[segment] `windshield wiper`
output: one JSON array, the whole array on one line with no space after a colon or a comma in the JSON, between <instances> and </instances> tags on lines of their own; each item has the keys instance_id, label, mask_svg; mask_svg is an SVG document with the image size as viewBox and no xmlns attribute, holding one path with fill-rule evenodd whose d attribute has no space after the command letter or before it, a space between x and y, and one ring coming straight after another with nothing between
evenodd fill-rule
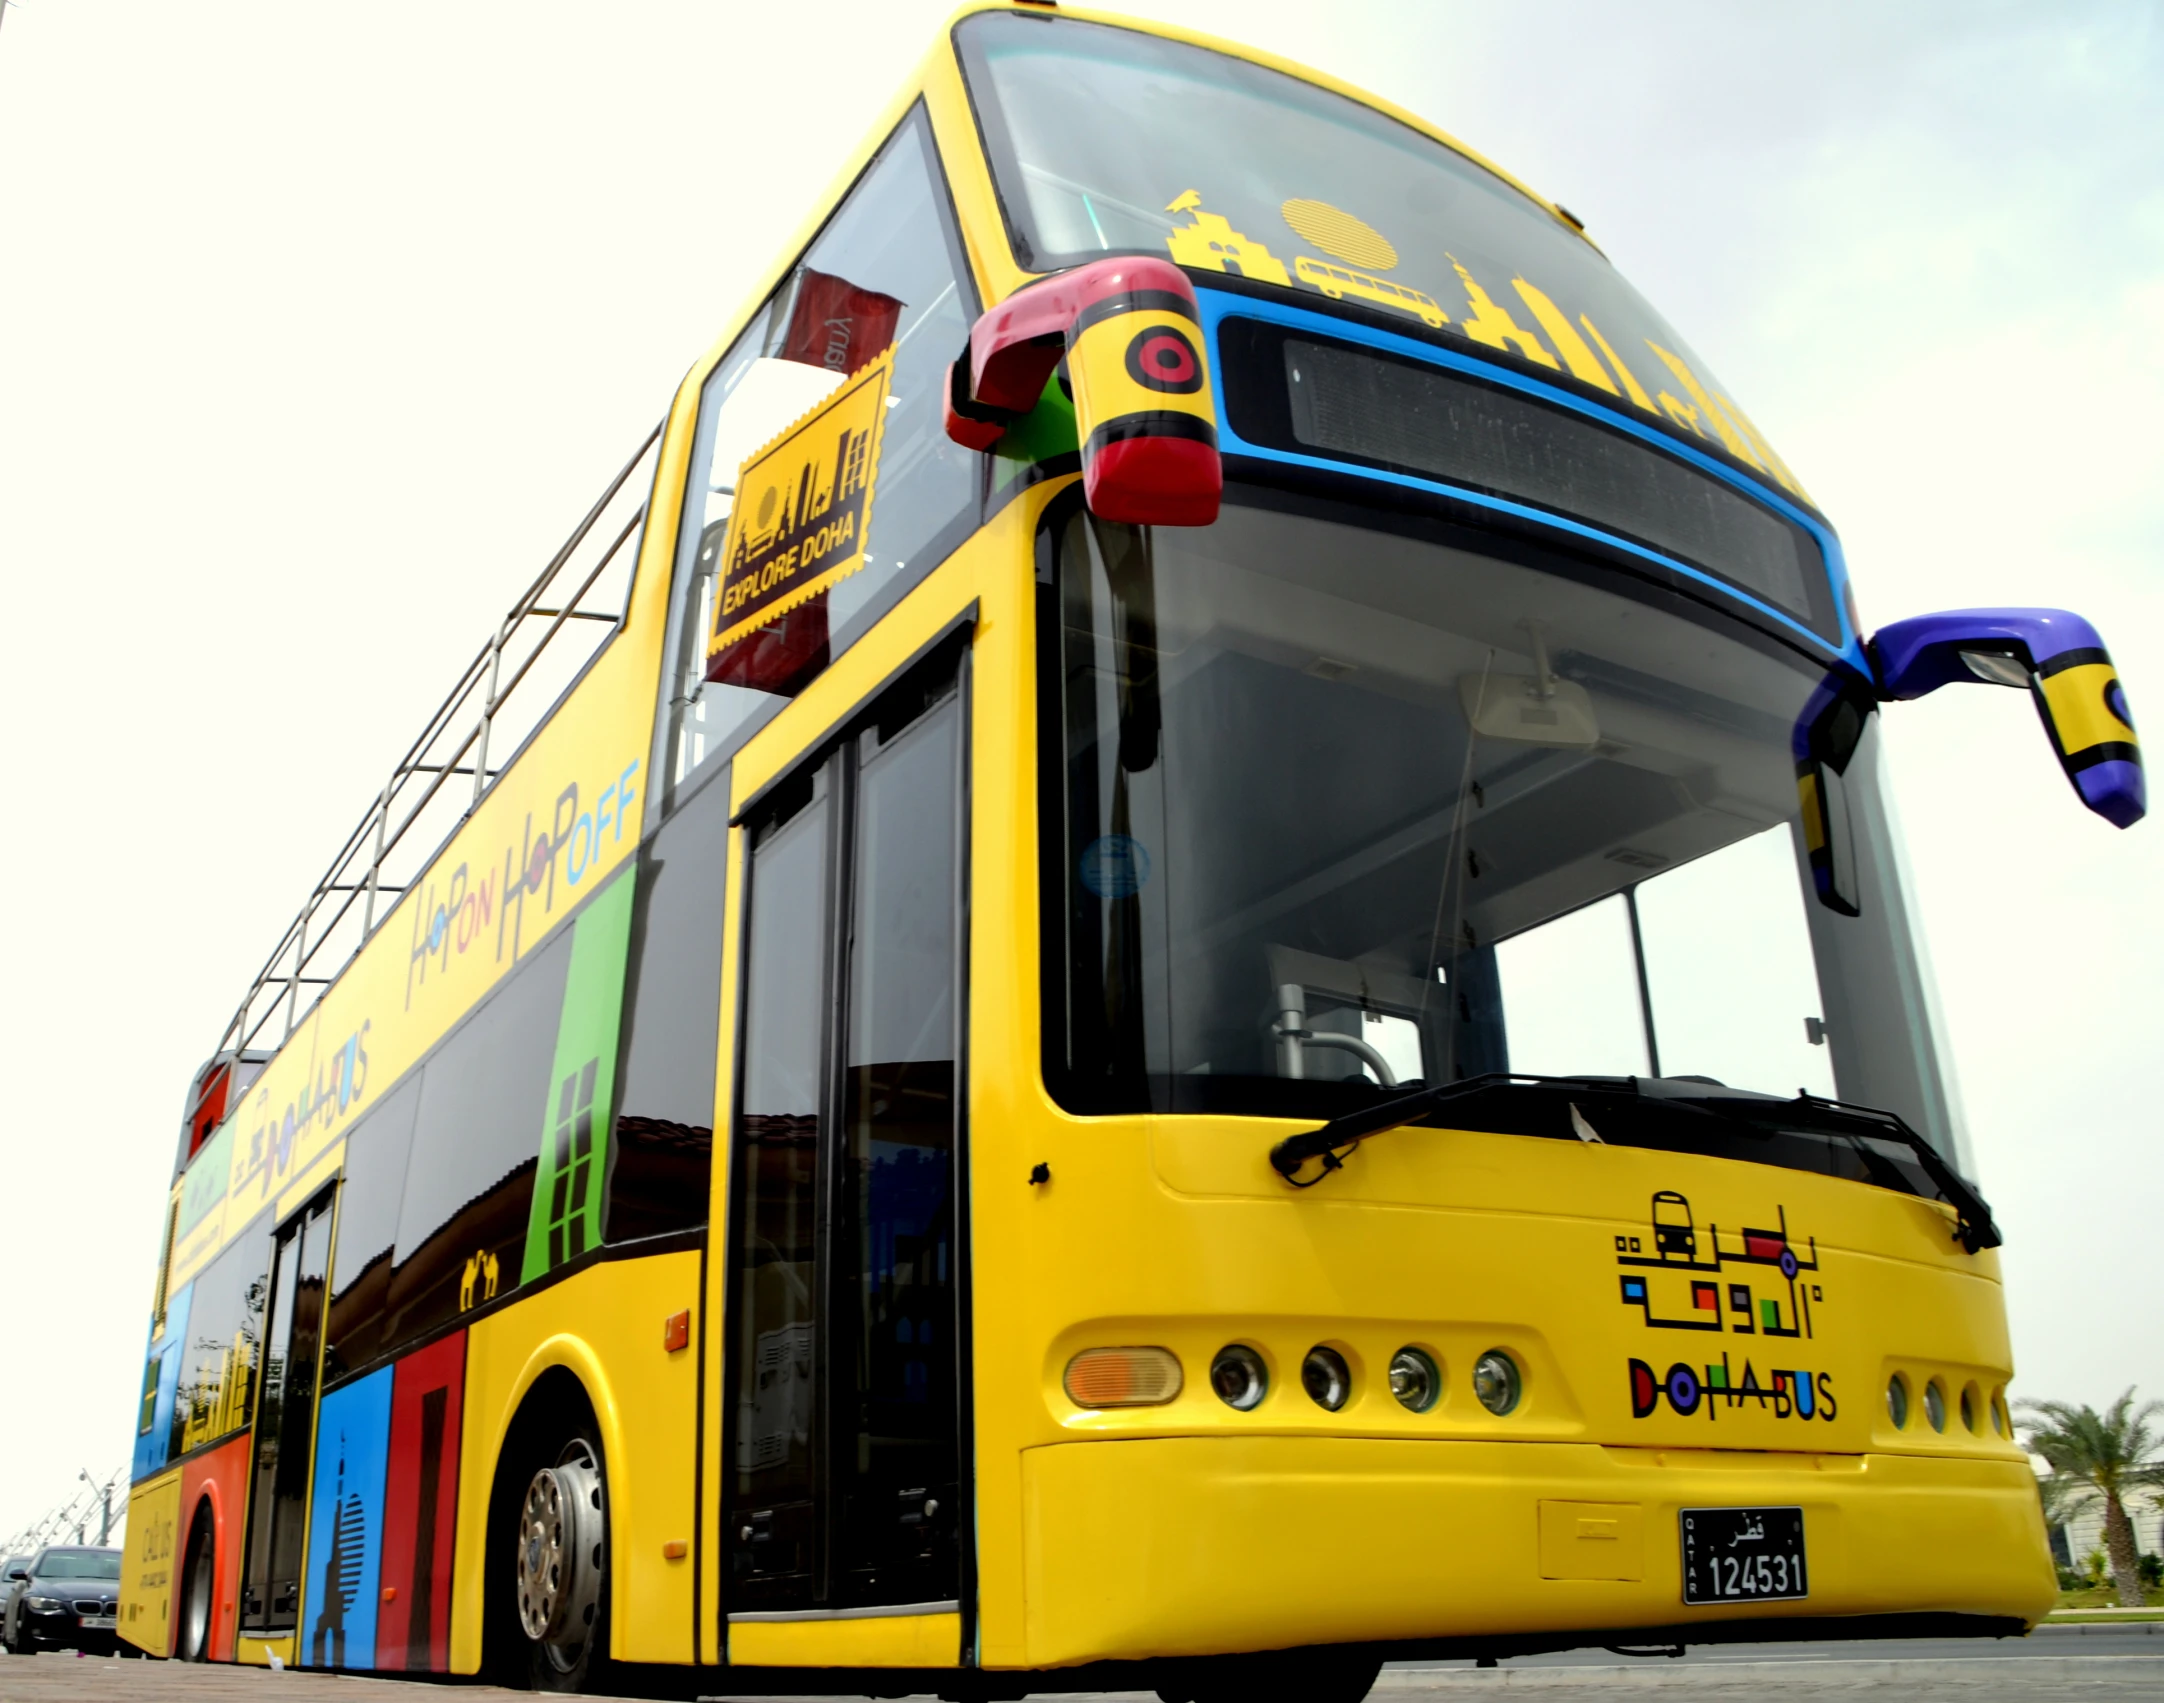
<instances>
[{"instance_id":1,"label":"windshield wiper","mask_svg":"<svg viewBox=\"0 0 2164 1703\"><path fill-rule=\"evenodd\" d=\"M1276 1143L1269 1155L1272 1166L1289 1181L1310 1158L1323 1160L1322 1174L1299 1187L1307 1187L1343 1165L1339 1153L1369 1137L1402 1128L1455 1101L1513 1086L1564 1088L1590 1096L1630 1091L1627 1078L1559 1077L1501 1072L1478 1075L1435 1087L1418 1088L1390 1096L1330 1119L1319 1127Z\"/></svg>"},{"instance_id":2,"label":"windshield wiper","mask_svg":"<svg viewBox=\"0 0 2164 1703\"><path fill-rule=\"evenodd\" d=\"M1844 1120L1871 1126L1868 1133L1903 1144L1914 1154L1918 1164L1957 1215L1956 1238L1969 1254L2003 1245L2004 1238L1986 1201L1944 1158L1929 1141L1896 1114L1801 1092L1792 1102L1780 1102L1784 1106L1821 1114L1829 1125ZM1857 1134L1853 1129L1839 1132Z\"/></svg>"},{"instance_id":3,"label":"windshield wiper","mask_svg":"<svg viewBox=\"0 0 2164 1703\"><path fill-rule=\"evenodd\" d=\"M1367 1138L1411 1125L1453 1102L1512 1087L1556 1088L1588 1099L1629 1100L1719 1121L1725 1128L1769 1140L1785 1126L1850 1138L1873 1171L1891 1167L1864 1144L1869 1136L1906 1146L1926 1177L1956 1214L1955 1239L1971 1254L2004 1243L1987 1202L1945 1160L1931 1143L1895 1114L1800 1092L1792 1101L1683 1078L1661 1079L1538 1076L1513 1073L1490 1073L1431 1088L1413 1089L1356 1109L1276 1144L1268 1155L1273 1168L1296 1187L1310 1187L1343 1165L1343 1153ZM1322 1170L1303 1184L1295 1176L1313 1158L1322 1160Z\"/></svg>"}]
</instances>

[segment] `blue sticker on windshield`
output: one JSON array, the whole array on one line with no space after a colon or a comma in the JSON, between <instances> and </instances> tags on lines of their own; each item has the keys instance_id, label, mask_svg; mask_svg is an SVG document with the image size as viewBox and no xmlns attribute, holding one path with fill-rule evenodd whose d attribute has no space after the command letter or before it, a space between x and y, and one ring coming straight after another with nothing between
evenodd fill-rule
<instances>
[{"instance_id":1,"label":"blue sticker on windshield","mask_svg":"<svg viewBox=\"0 0 2164 1703\"><path fill-rule=\"evenodd\" d=\"M1079 867L1081 880L1086 889L1100 898L1115 899L1134 897L1148 880L1151 872L1150 854L1140 842L1127 835L1107 835L1094 840L1082 854Z\"/></svg>"}]
</instances>

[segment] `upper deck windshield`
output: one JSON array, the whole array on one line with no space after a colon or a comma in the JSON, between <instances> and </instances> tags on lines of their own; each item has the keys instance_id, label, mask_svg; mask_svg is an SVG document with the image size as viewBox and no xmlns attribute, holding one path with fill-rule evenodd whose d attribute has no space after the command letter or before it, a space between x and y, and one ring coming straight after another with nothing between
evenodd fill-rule
<instances>
[{"instance_id":1,"label":"upper deck windshield","mask_svg":"<svg viewBox=\"0 0 2164 1703\"><path fill-rule=\"evenodd\" d=\"M1429 136L1345 97L1273 70L1141 32L1053 17L983 14L964 20L957 35L1017 260L1029 269L1051 271L1122 251L1168 254L1177 262L1366 307L1415 330L1439 330L1584 386L1626 414L1677 433L1803 495L1786 469L1704 365L1598 252L1521 190Z\"/></svg>"},{"instance_id":2,"label":"upper deck windshield","mask_svg":"<svg viewBox=\"0 0 2164 1703\"><path fill-rule=\"evenodd\" d=\"M1818 902L1803 845L1791 733L1824 675L1798 652L1671 590L1581 563L1488 553L1478 537L1409 521L1390 533L1353 509L1294 509L1276 492L1265 509L1231 501L1214 527L1143 532L1094 522L1077 505L1057 527L1043 651L1047 1077L1057 1098L1080 1112L1186 1111L1324 1118L1371 1102L1379 1085L1450 1082L1499 1071L1559 1076L1700 1078L1789 1098L1802 1089L1898 1113L1959 1165L1960 1136L1935 1059L1927 982L1915 957L1879 778L1876 716L1868 716L1844 777L1855 849L1854 918Z\"/></svg>"}]
</instances>

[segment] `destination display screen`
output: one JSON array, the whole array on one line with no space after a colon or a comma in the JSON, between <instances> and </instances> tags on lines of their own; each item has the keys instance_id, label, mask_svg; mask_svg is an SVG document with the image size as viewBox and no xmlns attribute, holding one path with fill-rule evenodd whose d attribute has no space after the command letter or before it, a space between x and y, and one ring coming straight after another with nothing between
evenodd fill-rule
<instances>
[{"instance_id":1,"label":"destination display screen","mask_svg":"<svg viewBox=\"0 0 2164 1703\"><path fill-rule=\"evenodd\" d=\"M1259 321L1228 317L1220 333L1228 420L1239 435L1258 445L1413 475L1579 521L1704 571L1837 640L1830 585L1819 544L1803 527L1715 476L1624 432L1603 427L1586 416L1432 363L1332 340L1305 337Z\"/></svg>"}]
</instances>

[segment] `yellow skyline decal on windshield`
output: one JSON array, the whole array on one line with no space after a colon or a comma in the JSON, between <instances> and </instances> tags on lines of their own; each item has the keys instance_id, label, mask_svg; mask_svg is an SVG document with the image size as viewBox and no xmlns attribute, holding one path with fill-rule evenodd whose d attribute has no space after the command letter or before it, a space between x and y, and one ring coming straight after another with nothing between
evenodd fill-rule
<instances>
[{"instance_id":1,"label":"yellow skyline decal on windshield","mask_svg":"<svg viewBox=\"0 0 2164 1703\"><path fill-rule=\"evenodd\" d=\"M1190 188L1167 205L1167 211L1193 213L1193 224L1174 227L1167 240L1174 263L1290 286L1291 279L1282 263L1262 244L1233 229L1224 217L1201 210L1199 193Z\"/></svg>"},{"instance_id":2,"label":"yellow skyline decal on windshield","mask_svg":"<svg viewBox=\"0 0 2164 1703\"><path fill-rule=\"evenodd\" d=\"M1588 315L1580 313L1576 325L1541 286L1521 276L1510 282L1534 324L1523 324L1476 279L1469 267L1453 255L1448 257L1466 298L1462 322L1454 327L1475 342L1571 377L1722 449L1742 464L1769 475L1801 501L1812 501L1803 486L1732 399L1709 390L1680 356L1647 338L1644 346L1682 392L1649 390ZM1438 299L1408 284L1376 275L1397 267L1401 252L1387 235L1354 213L1318 198L1294 197L1281 202L1280 213L1289 230L1331 258L1296 255L1290 271L1268 246L1203 207L1201 191L1189 187L1167 204L1167 212L1190 214L1191 223L1173 226L1166 239L1171 258L1180 265L1289 286L1296 280L1332 300L1357 299L1418 318L1434 330L1453 325Z\"/></svg>"}]
</instances>

